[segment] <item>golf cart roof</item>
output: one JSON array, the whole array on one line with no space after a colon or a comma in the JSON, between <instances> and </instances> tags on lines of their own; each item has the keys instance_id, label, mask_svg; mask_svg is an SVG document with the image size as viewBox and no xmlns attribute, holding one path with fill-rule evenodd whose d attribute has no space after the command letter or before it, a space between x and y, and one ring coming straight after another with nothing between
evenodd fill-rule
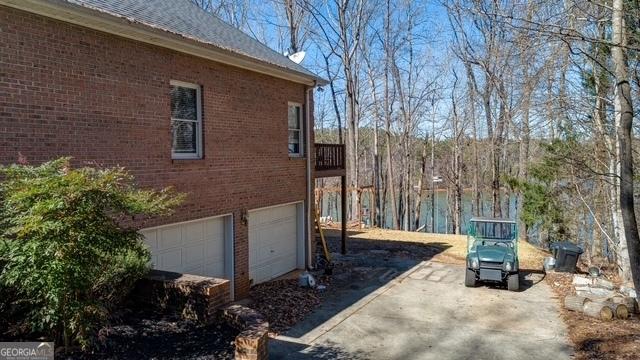
<instances>
[{"instance_id":1,"label":"golf cart roof","mask_svg":"<svg viewBox=\"0 0 640 360\"><path fill-rule=\"evenodd\" d=\"M515 224L515 221L513 220L501 218L480 217L474 217L469 221L474 222L485 222L502 223Z\"/></svg>"}]
</instances>

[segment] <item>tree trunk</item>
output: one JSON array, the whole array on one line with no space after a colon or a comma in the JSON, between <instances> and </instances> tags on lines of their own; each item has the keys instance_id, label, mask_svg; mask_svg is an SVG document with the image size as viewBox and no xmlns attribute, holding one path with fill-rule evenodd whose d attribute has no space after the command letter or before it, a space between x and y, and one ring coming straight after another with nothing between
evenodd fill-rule
<instances>
[{"instance_id":1,"label":"tree trunk","mask_svg":"<svg viewBox=\"0 0 640 360\"><path fill-rule=\"evenodd\" d=\"M606 54L600 45L596 50L595 59L592 63L594 75L595 99L593 119L596 135L596 158L599 164L606 164L600 168L602 173L608 173L608 163L609 165L614 152L613 140L603 124L608 123L605 100L608 90L603 81L603 77L608 75L607 69L602 69L600 64L606 63ZM606 204L617 203L617 197L610 198L610 195L616 192L614 183L605 179L599 178L597 185L596 199L602 201L605 205L596 207L595 211L598 215L599 220L609 217L605 214L616 208ZM599 258L602 256L604 245L605 241L608 249L609 242L608 240L609 236L602 231L602 226L594 227L594 238L590 251L592 257ZM599 21L597 26L598 28L599 39L606 40L605 24ZM596 11L599 16L602 9L598 8ZM609 214L615 217L615 210ZM610 254L607 255L610 260Z\"/></svg>"},{"instance_id":2,"label":"tree trunk","mask_svg":"<svg viewBox=\"0 0 640 360\"><path fill-rule=\"evenodd\" d=\"M327 76L329 80L329 85L331 93L332 99L332 103L333 107L336 117L338 132L338 143L344 144L343 137L343 132L342 134L343 129L340 111L338 105L337 97L333 81L333 77L331 75L330 70L329 55L323 55L325 63L325 69Z\"/></svg>"},{"instance_id":3,"label":"tree trunk","mask_svg":"<svg viewBox=\"0 0 640 360\"><path fill-rule=\"evenodd\" d=\"M623 281L633 281L636 289L640 289L640 241L634 207L634 179L632 150L632 135L633 109L626 54L626 30L624 16L624 0L614 0L612 4L612 12L613 44L611 50L614 66L615 80L614 109L615 113L620 154L620 206L625 236L620 239L618 249Z\"/></svg>"},{"instance_id":4,"label":"tree trunk","mask_svg":"<svg viewBox=\"0 0 640 360\"><path fill-rule=\"evenodd\" d=\"M475 77L471 65L468 61L464 61L467 74L469 91L469 104L472 129L472 148L474 165L473 168L473 190L472 188L473 195L472 212L474 216L481 216L482 212L480 186L480 168L478 144L478 138L476 114L475 102L476 102L477 87Z\"/></svg>"},{"instance_id":5,"label":"tree trunk","mask_svg":"<svg viewBox=\"0 0 640 360\"><path fill-rule=\"evenodd\" d=\"M387 158L387 190L389 194L391 206L392 223L393 229L399 229L400 225L398 217L396 197L395 193L393 165L391 147L391 109L389 87L389 68L390 56L391 56L389 47L390 35L390 19L391 15L390 6L390 0L387 0L386 4L385 29L385 58L384 81L384 94L385 128L385 134Z\"/></svg>"},{"instance_id":6,"label":"tree trunk","mask_svg":"<svg viewBox=\"0 0 640 360\"><path fill-rule=\"evenodd\" d=\"M519 153L519 177L521 181L527 181L528 177L529 152L530 140L529 117L529 110L531 93L528 89L523 105L522 128L521 133ZM518 192L517 199L517 215L520 241L528 241L528 232L526 223L522 220L522 216L524 201L524 197L522 192Z\"/></svg>"},{"instance_id":7,"label":"tree trunk","mask_svg":"<svg viewBox=\"0 0 640 360\"><path fill-rule=\"evenodd\" d=\"M461 127L457 107L456 95L455 94L458 78L455 71L453 71L454 81L451 97L452 103L452 114L453 140L453 194L452 221L452 229L454 234L461 234L462 206L462 157L461 142L463 133Z\"/></svg>"},{"instance_id":8,"label":"tree trunk","mask_svg":"<svg viewBox=\"0 0 640 360\"><path fill-rule=\"evenodd\" d=\"M421 207L422 202L423 198L423 181L426 173L427 163L427 155L428 137L426 134L424 139L421 160L421 164L418 178L418 182L417 187L418 187L417 194L418 194L415 200L414 217L414 225L415 229L419 229L420 225Z\"/></svg>"}]
</instances>

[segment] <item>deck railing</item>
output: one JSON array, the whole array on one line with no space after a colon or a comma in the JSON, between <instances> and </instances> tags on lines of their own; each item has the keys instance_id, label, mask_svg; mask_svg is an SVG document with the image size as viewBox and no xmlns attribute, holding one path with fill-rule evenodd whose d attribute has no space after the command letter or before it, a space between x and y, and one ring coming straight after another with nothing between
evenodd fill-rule
<instances>
[{"instance_id":1,"label":"deck railing","mask_svg":"<svg viewBox=\"0 0 640 360\"><path fill-rule=\"evenodd\" d=\"M342 144L321 144L315 143L315 167L316 171L335 170L340 170L345 169L345 146Z\"/></svg>"}]
</instances>

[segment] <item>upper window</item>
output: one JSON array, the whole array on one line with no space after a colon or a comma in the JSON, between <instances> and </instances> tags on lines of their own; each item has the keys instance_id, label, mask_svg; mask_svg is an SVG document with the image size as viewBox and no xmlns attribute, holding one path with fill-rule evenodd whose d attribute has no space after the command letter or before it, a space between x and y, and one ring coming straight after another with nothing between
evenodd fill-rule
<instances>
[{"instance_id":1,"label":"upper window","mask_svg":"<svg viewBox=\"0 0 640 360\"><path fill-rule=\"evenodd\" d=\"M176 81L171 81L171 116L172 138L172 158L177 159L197 159L202 157L202 117L201 88L198 84L193 84Z\"/></svg>"},{"instance_id":2,"label":"upper window","mask_svg":"<svg viewBox=\"0 0 640 360\"><path fill-rule=\"evenodd\" d=\"M290 103L288 109L288 152L290 156L303 156L303 143L302 141L303 137L302 116L301 105L295 104Z\"/></svg>"}]
</instances>

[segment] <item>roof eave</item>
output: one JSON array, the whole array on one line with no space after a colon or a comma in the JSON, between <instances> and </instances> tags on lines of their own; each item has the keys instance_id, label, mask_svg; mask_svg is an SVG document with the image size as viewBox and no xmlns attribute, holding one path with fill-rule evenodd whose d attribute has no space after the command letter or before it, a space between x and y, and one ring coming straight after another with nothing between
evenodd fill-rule
<instances>
[{"instance_id":1,"label":"roof eave","mask_svg":"<svg viewBox=\"0 0 640 360\"><path fill-rule=\"evenodd\" d=\"M134 21L105 12L58 0L49 1L31 0L0 0L0 5L4 5L51 18L115 35L158 46L229 65L310 86L321 86L329 83L322 78L284 68L235 52L225 49L142 23Z\"/></svg>"}]
</instances>

